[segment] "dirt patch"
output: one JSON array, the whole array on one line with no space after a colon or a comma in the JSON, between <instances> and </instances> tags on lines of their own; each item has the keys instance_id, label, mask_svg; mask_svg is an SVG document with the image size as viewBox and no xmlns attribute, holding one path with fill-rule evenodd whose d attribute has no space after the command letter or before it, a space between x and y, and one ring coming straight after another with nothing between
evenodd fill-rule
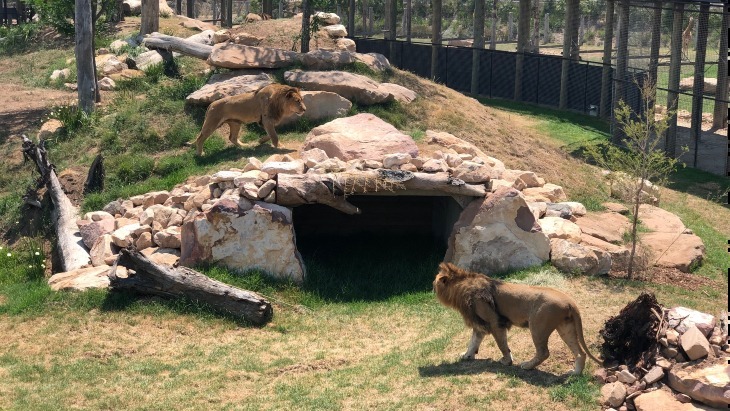
<instances>
[{"instance_id":1,"label":"dirt patch","mask_svg":"<svg viewBox=\"0 0 730 411\"><path fill-rule=\"evenodd\" d=\"M272 371L275 374L281 376L285 374L307 373L321 371L329 371L346 365L350 362L345 359L327 359L323 360L320 360L308 363L298 364L294 364L277 369Z\"/></svg>"},{"instance_id":2,"label":"dirt patch","mask_svg":"<svg viewBox=\"0 0 730 411\"><path fill-rule=\"evenodd\" d=\"M79 167L69 169L65 169L58 174L58 178L64 192L75 206L79 206L83 200L84 194L83 195L85 181L87 176L86 171Z\"/></svg>"},{"instance_id":3,"label":"dirt patch","mask_svg":"<svg viewBox=\"0 0 730 411\"><path fill-rule=\"evenodd\" d=\"M716 288L725 287L724 283L702 276L689 273L685 273L675 268L653 267L652 268L638 275L635 279L656 284L674 286L693 291L699 290L703 288ZM609 274L609 278L620 279L627 279L627 274L625 271L611 270Z\"/></svg>"}]
</instances>

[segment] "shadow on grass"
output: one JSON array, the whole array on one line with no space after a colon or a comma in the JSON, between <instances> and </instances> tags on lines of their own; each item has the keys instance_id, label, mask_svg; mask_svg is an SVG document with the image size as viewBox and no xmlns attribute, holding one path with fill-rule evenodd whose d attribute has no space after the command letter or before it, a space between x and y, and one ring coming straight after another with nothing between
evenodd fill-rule
<instances>
[{"instance_id":1,"label":"shadow on grass","mask_svg":"<svg viewBox=\"0 0 730 411\"><path fill-rule=\"evenodd\" d=\"M480 374L486 372L497 373L518 378L522 380L526 383L534 386L549 387L563 384L567 379L568 375L556 375L536 369L530 370L524 370L517 366L512 365L508 366L500 363L491 359L476 359L468 361L458 361L450 363L444 363L419 367L419 375L424 378L450 376L459 376Z\"/></svg>"}]
</instances>

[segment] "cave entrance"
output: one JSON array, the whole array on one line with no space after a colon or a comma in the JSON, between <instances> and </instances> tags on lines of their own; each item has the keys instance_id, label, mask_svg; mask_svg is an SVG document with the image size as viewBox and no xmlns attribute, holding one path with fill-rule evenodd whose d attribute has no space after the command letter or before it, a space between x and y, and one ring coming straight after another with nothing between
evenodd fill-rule
<instances>
[{"instance_id":1,"label":"cave entrance","mask_svg":"<svg viewBox=\"0 0 730 411\"><path fill-rule=\"evenodd\" d=\"M316 204L293 207L293 221L297 245L307 268L305 287L317 292L323 298L335 300L366 300L381 299L409 292L430 290L438 265L445 255L449 235L462 210L461 205L451 196L392 196L365 195L348 197L348 201L361 209L362 213L358 215L349 215L324 205Z\"/></svg>"}]
</instances>

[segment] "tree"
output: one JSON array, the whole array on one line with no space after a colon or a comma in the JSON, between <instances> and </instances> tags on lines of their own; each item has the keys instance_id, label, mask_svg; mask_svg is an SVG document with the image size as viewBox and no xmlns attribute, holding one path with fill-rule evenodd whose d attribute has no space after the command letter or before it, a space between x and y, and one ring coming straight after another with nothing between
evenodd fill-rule
<instances>
[{"instance_id":1,"label":"tree","mask_svg":"<svg viewBox=\"0 0 730 411\"><path fill-rule=\"evenodd\" d=\"M75 38L76 42L75 51L77 70L78 92L79 106L87 115L93 111L98 89L95 74L93 39L92 6L90 0L75 0Z\"/></svg>"},{"instance_id":2,"label":"tree","mask_svg":"<svg viewBox=\"0 0 730 411\"><path fill-rule=\"evenodd\" d=\"M643 84L636 84L640 87L641 99L641 108L639 113L635 112L624 100L620 100L615 111L616 125L622 129L623 133L622 147L610 144L602 152L594 146L587 149L588 156L596 161L599 166L611 170L617 175L627 175L633 197L631 203L633 213L631 222L632 226L630 235L631 249L627 272L629 280L633 277L637 240L638 214L641 201L641 194L647 186L647 182L661 184L666 181L669 173L674 169L678 162L677 158L667 157L659 147L668 128L670 119L675 115L676 111L670 111L665 115L657 119L655 115L655 107L656 85L653 79L647 76Z\"/></svg>"},{"instance_id":3,"label":"tree","mask_svg":"<svg viewBox=\"0 0 730 411\"><path fill-rule=\"evenodd\" d=\"M142 0L140 35L141 36L159 31L159 0Z\"/></svg>"}]
</instances>

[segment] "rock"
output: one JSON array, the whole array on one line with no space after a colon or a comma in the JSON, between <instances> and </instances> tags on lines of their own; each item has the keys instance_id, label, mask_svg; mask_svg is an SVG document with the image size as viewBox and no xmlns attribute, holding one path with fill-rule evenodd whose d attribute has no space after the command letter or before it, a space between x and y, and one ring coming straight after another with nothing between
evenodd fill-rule
<instances>
[{"instance_id":1,"label":"rock","mask_svg":"<svg viewBox=\"0 0 730 411\"><path fill-rule=\"evenodd\" d=\"M248 70L238 70L229 73L215 74L210 78L206 85L186 97L186 102L192 104L207 105L221 98L231 96L257 91L267 85L272 84L272 81L269 75L259 72Z\"/></svg>"},{"instance_id":2,"label":"rock","mask_svg":"<svg viewBox=\"0 0 730 411\"><path fill-rule=\"evenodd\" d=\"M326 160L329 158L327 154L324 150L317 148L300 152L300 157L305 163L306 167L312 167L317 164Z\"/></svg>"},{"instance_id":3,"label":"rock","mask_svg":"<svg viewBox=\"0 0 730 411\"><path fill-rule=\"evenodd\" d=\"M282 162L270 162L264 163L261 170L271 176L279 174L303 174L305 166L303 160L294 160L296 161Z\"/></svg>"},{"instance_id":4,"label":"rock","mask_svg":"<svg viewBox=\"0 0 730 411\"><path fill-rule=\"evenodd\" d=\"M306 72L297 70L295 71L288 71L284 73L285 83L304 88L308 90L329 91L337 94L353 102L364 105L369 105L383 103L394 100L394 96L389 92L382 89L378 83L365 76L347 72L339 71L310 71Z\"/></svg>"},{"instance_id":5,"label":"rock","mask_svg":"<svg viewBox=\"0 0 730 411\"><path fill-rule=\"evenodd\" d=\"M652 384L660 380L664 377L664 370L659 366L655 366L650 369L648 373L643 376L642 380L647 386Z\"/></svg>"},{"instance_id":6,"label":"rock","mask_svg":"<svg viewBox=\"0 0 730 411\"><path fill-rule=\"evenodd\" d=\"M254 170L260 170L263 164L260 160L255 157L249 157L247 160L248 162L244 168L244 172L246 172Z\"/></svg>"},{"instance_id":7,"label":"rock","mask_svg":"<svg viewBox=\"0 0 730 411\"><path fill-rule=\"evenodd\" d=\"M251 23L261 21L263 20L261 16L257 14L253 13L248 13L245 18L247 23Z\"/></svg>"},{"instance_id":8,"label":"rock","mask_svg":"<svg viewBox=\"0 0 730 411\"><path fill-rule=\"evenodd\" d=\"M618 172L608 174L607 177L609 179L611 196L630 203L634 202L636 190L638 189L638 183L635 183L633 178L624 173ZM645 185L640 196L640 203L658 204L660 193L658 187L647 181L645 181Z\"/></svg>"},{"instance_id":9,"label":"rock","mask_svg":"<svg viewBox=\"0 0 730 411\"><path fill-rule=\"evenodd\" d=\"M430 145L437 145L445 148L449 148L460 154L469 154L474 157L487 158L487 155L473 144L459 138L449 133L430 130L426 130L426 143Z\"/></svg>"},{"instance_id":10,"label":"rock","mask_svg":"<svg viewBox=\"0 0 730 411\"><path fill-rule=\"evenodd\" d=\"M166 0L159 0L159 9L158 14L159 16L164 18L168 18L174 15L175 14L173 9L168 5Z\"/></svg>"},{"instance_id":11,"label":"rock","mask_svg":"<svg viewBox=\"0 0 730 411\"><path fill-rule=\"evenodd\" d=\"M411 102L416 99L418 95L413 91L407 88L397 84L391 83L381 83L380 88L386 92L390 93L394 96L395 100L403 104L407 104Z\"/></svg>"},{"instance_id":12,"label":"rock","mask_svg":"<svg viewBox=\"0 0 730 411\"><path fill-rule=\"evenodd\" d=\"M656 365L662 368L662 369L666 371L672 367L672 363L668 360L665 358L661 358L660 356L660 358L656 360Z\"/></svg>"},{"instance_id":13,"label":"rock","mask_svg":"<svg viewBox=\"0 0 730 411\"><path fill-rule=\"evenodd\" d=\"M242 211L238 204L228 200L220 200L208 212L199 214L182 227L182 239L181 264L189 266L205 262L220 264L236 270L245 270L257 267L277 278L288 279L301 283L305 275L304 266L296 247L290 209L276 205L259 202L255 202L253 209Z\"/></svg>"},{"instance_id":14,"label":"rock","mask_svg":"<svg viewBox=\"0 0 730 411\"><path fill-rule=\"evenodd\" d=\"M338 50L352 52L354 53L356 50L356 44L353 39L343 38L337 38L335 42L336 47Z\"/></svg>"},{"instance_id":15,"label":"rock","mask_svg":"<svg viewBox=\"0 0 730 411\"><path fill-rule=\"evenodd\" d=\"M354 53L343 51L336 51L320 49L317 49L304 54L299 55L302 65L309 70L330 70L339 68L354 63L355 61Z\"/></svg>"},{"instance_id":16,"label":"rock","mask_svg":"<svg viewBox=\"0 0 730 411\"><path fill-rule=\"evenodd\" d=\"M601 389L601 403L615 407L620 406L624 401L626 397L626 388L622 383L618 382L608 384L604 385Z\"/></svg>"},{"instance_id":17,"label":"rock","mask_svg":"<svg viewBox=\"0 0 730 411\"><path fill-rule=\"evenodd\" d=\"M79 228L79 230L83 241L87 248L91 249L99 237L105 234L111 233L114 229L115 222L113 218L111 219L106 219L98 221L94 221Z\"/></svg>"},{"instance_id":18,"label":"rock","mask_svg":"<svg viewBox=\"0 0 730 411\"><path fill-rule=\"evenodd\" d=\"M141 227L139 223L127 225L116 230L111 234L112 240L116 246L123 248L133 244L132 232Z\"/></svg>"},{"instance_id":19,"label":"rock","mask_svg":"<svg viewBox=\"0 0 730 411\"><path fill-rule=\"evenodd\" d=\"M301 116L294 114L281 120L280 125L284 125L294 123L300 118L304 118L315 122L323 120L346 116L349 112L352 106L351 102L343 97L335 93L326 91L300 91L304 103L307 108Z\"/></svg>"},{"instance_id":20,"label":"rock","mask_svg":"<svg viewBox=\"0 0 730 411\"><path fill-rule=\"evenodd\" d=\"M174 266L178 263L180 255L180 251L176 249L162 248L158 248L152 247L141 251L148 259L157 264L167 265L170 266Z\"/></svg>"},{"instance_id":21,"label":"rock","mask_svg":"<svg viewBox=\"0 0 730 411\"><path fill-rule=\"evenodd\" d=\"M452 171L452 176L455 178L460 179L467 183L473 184L488 183L491 175L491 167L485 164L484 165L470 161L464 161Z\"/></svg>"},{"instance_id":22,"label":"rock","mask_svg":"<svg viewBox=\"0 0 730 411\"><path fill-rule=\"evenodd\" d=\"M277 184L275 180L269 180L261 186L258 190L257 196L260 200L265 198L273 191Z\"/></svg>"},{"instance_id":23,"label":"rock","mask_svg":"<svg viewBox=\"0 0 730 411\"><path fill-rule=\"evenodd\" d=\"M356 61L366 65L372 70L378 72L382 72L386 70L390 69L391 66L387 58L381 54L375 53L369 53L365 54L359 53L355 53L355 57Z\"/></svg>"},{"instance_id":24,"label":"rock","mask_svg":"<svg viewBox=\"0 0 730 411\"><path fill-rule=\"evenodd\" d=\"M60 130L64 127L62 121L55 119L50 119L42 124L37 136L39 140L45 140L51 138L60 132Z\"/></svg>"},{"instance_id":25,"label":"rock","mask_svg":"<svg viewBox=\"0 0 730 411\"><path fill-rule=\"evenodd\" d=\"M730 404L730 375L728 372L727 358L718 358L711 361L706 361L696 365L689 364L677 365L670 370L668 376L668 385L675 390L680 392L696 400L713 407L727 409Z\"/></svg>"},{"instance_id":26,"label":"rock","mask_svg":"<svg viewBox=\"0 0 730 411\"><path fill-rule=\"evenodd\" d=\"M66 68L62 69L56 70L54 70L50 76L50 80L53 81L63 80L69 78L71 74L70 69Z\"/></svg>"},{"instance_id":27,"label":"rock","mask_svg":"<svg viewBox=\"0 0 730 411\"><path fill-rule=\"evenodd\" d=\"M394 153L392 154L388 154L384 156L383 161L383 166L388 169L395 167L399 167L401 165L409 163L411 158L410 154L404 153Z\"/></svg>"},{"instance_id":28,"label":"rock","mask_svg":"<svg viewBox=\"0 0 730 411\"><path fill-rule=\"evenodd\" d=\"M678 355L678 351L676 348L670 347L666 347L661 349L661 353L668 358L674 358Z\"/></svg>"},{"instance_id":29,"label":"rock","mask_svg":"<svg viewBox=\"0 0 730 411\"><path fill-rule=\"evenodd\" d=\"M107 265L94 266L96 267L80 268L72 271L59 273L55 274L49 278L48 283L53 291L84 291L93 288L108 288L109 284L109 279L107 275L111 267Z\"/></svg>"},{"instance_id":30,"label":"rock","mask_svg":"<svg viewBox=\"0 0 730 411\"><path fill-rule=\"evenodd\" d=\"M701 238L693 234L681 234L671 233L653 232L651 233L640 233L639 237L643 246L650 250L655 265L662 267L676 268L683 272L689 272L701 265L704 259L705 247Z\"/></svg>"},{"instance_id":31,"label":"rock","mask_svg":"<svg viewBox=\"0 0 730 411\"><path fill-rule=\"evenodd\" d=\"M429 159L424 163L422 167L423 171L428 172L440 172L448 170L448 166L444 160L438 159Z\"/></svg>"},{"instance_id":32,"label":"rock","mask_svg":"<svg viewBox=\"0 0 730 411\"><path fill-rule=\"evenodd\" d=\"M666 333L666 337L669 344L677 345L679 340L679 332L673 329L668 329ZM678 323L677 320L676 322L675 320L675 327Z\"/></svg>"},{"instance_id":33,"label":"rock","mask_svg":"<svg viewBox=\"0 0 730 411\"><path fill-rule=\"evenodd\" d=\"M104 265L107 260L116 255L119 249L113 242L112 235L106 234L99 237L94 244L90 251L90 258L93 266L99 266Z\"/></svg>"},{"instance_id":34,"label":"rock","mask_svg":"<svg viewBox=\"0 0 730 411\"><path fill-rule=\"evenodd\" d=\"M217 172L210 176L210 183L218 183L230 181L235 181L236 178L240 177L243 173L237 171L223 170Z\"/></svg>"},{"instance_id":35,"label":"rock","mask_svg":"<svg viewBox=\"0 0 730 411\"><path fill-rule=\"evenodd\" d=\"M249 46L258 46L263 40L263 38L250 33L242 32L236 32L231 39L234 44Z\"/></svg>"},{"instance_id":36,"label":"rock","mask_svg":"<svg viewBox=\"0 0 730 411\"><path fill-rule=\"evenodd\" d=\"M130 66L130 68L134 68L138 70L145 71L149 68L153 66L163 64L164 60L163 56L156 50L152 50L147 52L142 53L132 60L135 66ZM127 59L127 64L129 65L131 59Z\"/></svg>"},{"instance_id":37,"label":"rock","mask_svg":"<svg viewBox=\"0 0 730 411\"><path fill-rule=\"evenodd\" d=\"M685 232L686 228L680 219L674 214L649 204L641 204L639 208L639 218L643 226L651 231L666 233L675 233L677 234Z\"/></svg>"},{"instance_id":38,"label":"rock","mask_svg":"<svg viewBox=\"0 0 730 411\"><path fill-rule=\"evenodd\" d=\"M528 201L532 201L559 202L567 200L567 197L561 187L553 184L548 183L541 187L528 188L524 189L522 193Z\"/></svg>"},{"instance_id":39,"label":"rock","mask_svg":"<svg viewBox=\"0 0 730 411\"><path fill-rule=\"evenodd\" d=\"M336 13L317 12L312 15L312 20L316 19L323 23L327 25L336 25L340 23L340 18Z\"/></svg>"},{"instance_id":40,"label":"rock","mask_svg":"<svg viewBox=\"0 0 730 411\"><path fill-rule=\"evenodd\" d=\"M302 151L310 150L314 148L320 148L331 158L336 157L344 161L355 159L367 159L380 161L386 155L392 153L407 153L412 157L418 157L418 148L411 137L402 133L390 124L371 114L364 113L353 116L337 119L312 129L304 141Z\"/></svg>"},{"instance_id":41,"label":"rock","mask_svg":"<svg viewBox=\"0 0 730 411\"><path fill-rule=\"evenodd\" d=\"M593 250L578 244L563 239L555 238L550 240L550 255L551 263L558 269L563 272L574 274L578 273L589 275L597 275L599 272L599 261L597 256Z\"/></svg>"},{"instance_id":42,"label":"rock","mask_svg":"<svg viewBox=\"0 0 730 411\"><path fill-rule=\"evenodd\" d=\"M83 220L87 220L95 222L98 222L104 220L114 220L114 216L110 213L105 211L94 211L92 212L88 212L84 214L83 219Z\"/></svg>"},{"instance_id":43,"label":"rock","mask_svg":"<svg viewBox=\"0 0 730 411\"><path fill-rule=\"evenodd\" d=\"M169 191L154 191L156 192L151 192L144 195L142 204L143 208L147 208L153 205L160 205L164 204L166 200L170 197Z\"/></svg>"},{"instance_id":44,"label":"rock","mask_svg":"<svg viewBox=\"0 0 730 411\"><path fill-rule=\"evenodd\" d=\"M153 239L155 244L162 248L170 248L175 249L181 247L181 236L179 227L173 227L166 228L164 231L160 231L153 235Z\"/></svg>"},{"instance_id":45,"label":"rock","mask_svg":"<svg viewBox=\"0 0 730 411\"><path fill-rule=\"evenodd\" d=\"M268 48L249 46L229 42L214 45L213 50L208 58L208 63L214 66L232 69L251 68L278 68L290 66L299 61L298 53L279 49Z\"/></svg>"},{"instance_id":46,"label":"rock","mask_svg":"<svg viewBox=\"0 0 730 411\"><path fill-rule=\"evenodd\" d=\"M692 398L684 394L679 393L674 395L675 399L681 403L690 403L692 402Z\"/></svg>"},{"instance_id":47,"label":"rock","mask_svg":"<svg viewBox=\"0 0 730 411\"><path fill-rule=\"evenodd\" d=\"M126 226L140 222L139 221L138 219L125 218L124 217L115 219L115 230L117 230L125 226Z\"/></svg>"},{"instance_id":48,"label":"rock","mask_svg":"<svg viewBox=\"0 0 730 411\"><path fill-rule=\"evenodd\" d=\"M625 384L629 384L630 385L634 383L637 379L630 371L626 370L621 370L617 375L618 381Z\"/></svg>"},{"instance_id":49,"label":"rock","mask_svg":"<svg viewBox=\"0 0 730 411\"><path fill-rule=\"evenodd\" d=\"M585 208L581 203L577 202L562 202L560 203L547 203L546 216L557 217L568 219L572 216L584 216L587 212Z\"/></svg>"},{"instance_id":50,"label":"rock","mask_svg":"<svg viewBox=\"0 0 730 411\"><path fill-rule=\"evenodd\" d=\"M623 244L623 235L630 230L630 221L624 216L616 213L608 212L603 212L597 213L591 212L577 219L576 223L584 234L595 237L608 243Z\"/></svg>"},{"instance_id":51,"label":"rock","mask_svg":"<svg viewBox=\"0 0 730 411\"><path fill-rule=\"evenodd\" d=\"M120 62L116 57L112 56L104 62L101 68L101 72L106 76L113 75L111 74L119 73L128 68L127 64Z\"/></svg>"},{"instance_id":52,"label":"rock","mask_svg":"<svg viewBox=\"0 0 730 411\"><path fill-rule=\"evenodd\" d=\"M110 44L109 48L112 52L116 54L120 54L122 50L130 45L127 41L123 40L115 40Z\"/></svg>"},{"instance_id":53,"label":"rock","mask_svg":"<svg viewBox=\"0 0 730 411\"><path fill-rule=\"evenodd\" d=\"M116 87L116 83L112 79L108 77L105 77L98 81L98 83L100 90L105 91L111 91L115 89Z\"/></svg>"},{"instance_id":54,"label":"rock","mask_svg":"<svg viewBox=\"0 0 730 411\"><path fill-rule=\"evenodd\" d=\"M608 374L605 368L599 368L594 371L593 376L594 381L598 383L599 384L604 384L606 381L607 376L608 378Z\"/></svg>"},{"instance_id":55,"label":"rock","mask_svg":"<svg viewBox=\"0 0 730 411\"><path fill-rule=\"evenodd\" d=\"M590 236L582 232L580 244L592 249L599 249L608 253L609 253L613 267L617 269L625 269L628 263L630 255L630 251L627 247L619 246L604 241L595 237Z\"/></svg>"},{"instance_id":56,"label":"rock","mask_svg":"<svg viewBox=\"0 0 730 411\"><path fill-rule=\"evenodd\" d=\"M186 38L186 40L192 42L200 44L209 45L213 45L215 44L214 40L214 36L216 31L209 29L193 35Z\"/></svg>"},{"instance_id":57,"label":"rock","mask_svg":"<svg viewBox=\"0 0 730 411\"><path fill-rule=\"evenodd\" d=\"M672 394L664 390L654 390L640 395L633 400L637 411L685 411L708 410L708 408L700 406L696 406L692 404L682 403L676 400Z\"/></svg>"},{"instance_id":58,"label":"rock","mask_svg":"<svg viewBox=\"0 0 730 411\"><path fill-rule=\"evenodd\" d=\"M670 309L667 314L668 323L668 327L675 330L681 335L694 325L696 327L701 331L704 336L710 336L717 323L715 316L684 307L681 306ZM669 331L667 336L669 340Z\"/></svg>"},{"instance_id":59,"label":"rock","mask_svg":"<svg viewBox=\"0 0 730 411\"><path fill-rule=\"evenodd\" d=\"M694 325L691 325L680 337L680 344L687 356L691 361L705 357L711 352L710 344L701 331Z\"/></svg>"},{"instance_id":60,"label":"rock","mask_svg":"<svg viewBox=\"0 0 730 411\"><path fill-rule=\"evenodd\" d=\"M333 38L346 37L347 37L348 34L346 29L344 25L338 24L334 25L331 25L323 27L323 30L326 31L329 36Z\"/></svg>"},{"instance_id":61,"label":"rock","mask_svg":"<svg viewBox=\"0 0 730 411\"><path fill-rule=\"evenodd\" d=\"M215 31L219 29L216 25L198 20L190 18L180 15L176 17L181 20L180 25L187 28L201 30L199 31L211 30Z\"/></svg>"},{"instance_id":62,"label":"rock","mask_svg":"<svg viewBox=\"0 0 730 411\"><path fill-rule=\"evenodd\" d=\"M473 200L462 212L449 238L447 251L444 261L450 262L467 269L490 274L525 268L542 264L549 259L550 244L546 235L542 233L526 203L517 190L506 188L501 188L487 198Z\"/></svg>"},{"instance_id":63,"label":"rock","mask_svg":"<svg viewBox=\"0 0 730 411\"><path fill-rule=\"evenodd\" d=\"M261 185L271 177L269 174L260 170L252 170L241 174L234 179L233 183L235 187L242 187L246 184L250 183L257 187ZM284 162L272 162L268 161L261 166L264 168L268 165L273 164L275 165L269 169L273 172L277 169L277 164L280 164ZM286 166L280 166L283 168Z\"/></svg>"},{"instance_id":64,"label":"rock","mask_svg":"<svg viewBox=\"0 0 730 411\"><path fill-rule=\"evenodd\" d=\"M347 170L347 163L344 162L336 158L330 158L313 166L312 169L317 172L326 173L341 172ZM382 168L382 163L380 167L377 168Z\"/></svg>"},{"instance_id":65,"label":"rock","mask_svg":"<svg viewBox=\"0 0 730 411\"><path fill-rule=\"evenodd\" d=\"M629 209L623 205L619 203L611 202L604 202L606 203L602 203L602 206L606 208L606 211L618 213L624 215L628 215L629 213Z\"/></svg>"},{"instance_id":66,"label":"rock","mask_svg":"<svg viewBox=\"0 0 730 411\"><path fill-rule=\"evenodd\" d=\"M135 244L136 249L140 251L154 246L153 237L151 232L144 232L143 234L142 232L136 241Z\"/></svg>"},{"instance_id":67,"label":"rock","mask_svg":"<svg viewBox=\"0 0 730 411\"><path fill-rule=\"evenodd\" d=\"M581 231L578 225L568 220L558 217L544 217L538 221L544 233L550 238L557 238L564 239L577 244L581 242Z\"/></svg>"}]
</instances>

